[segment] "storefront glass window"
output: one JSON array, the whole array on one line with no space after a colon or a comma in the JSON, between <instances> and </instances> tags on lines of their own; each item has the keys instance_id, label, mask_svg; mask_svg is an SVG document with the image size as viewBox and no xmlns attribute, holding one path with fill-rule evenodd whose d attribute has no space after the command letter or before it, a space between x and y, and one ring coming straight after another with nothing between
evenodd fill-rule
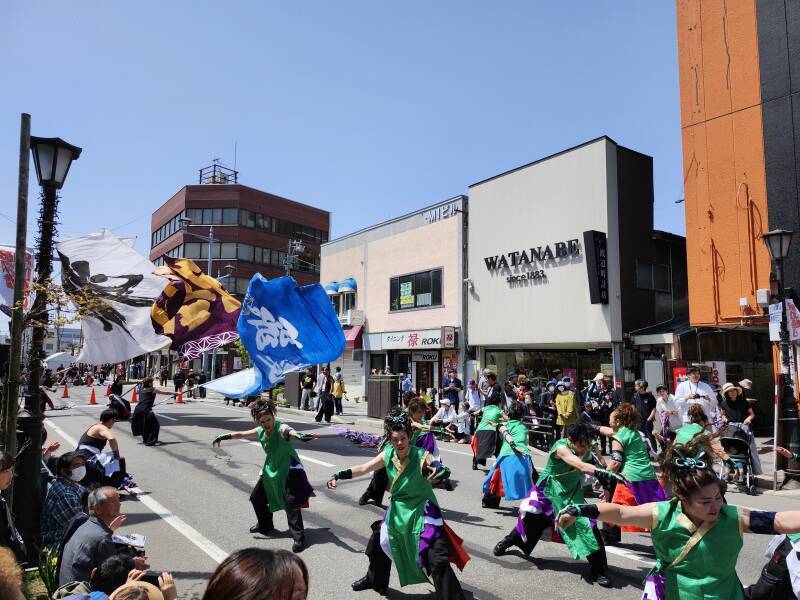
<instances>
[{"instance_id":1,"label":"storefront glass window","mask_svg":"<svg viewBox=\"0 0 800 600\"><path fill-rule=\"evenodd\" d=\"M501 383L511 372L527 375L529 379L545 382L550 379L555 369L560 369L563 376L573 377L580 389L585 388L599 371L610 377L613 375L613 366L610 349L599 349L595 351L583 350L544 351L532 350L486 350L486 366L496 372Z\"/></svg>"}]
</instances>

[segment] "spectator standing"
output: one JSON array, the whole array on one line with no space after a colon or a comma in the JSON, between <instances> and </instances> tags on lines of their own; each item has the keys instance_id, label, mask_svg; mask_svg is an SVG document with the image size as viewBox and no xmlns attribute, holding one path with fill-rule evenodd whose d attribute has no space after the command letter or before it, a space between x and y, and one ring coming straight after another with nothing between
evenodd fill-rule
<instances>
[{"instance_id":1,"label":"spectator standing","mask_svg":"<svg viewBox=\"0 0 800 600\"><path fill-rule=\"evenodd\" d=\"M555 434L556 439L560 439L562 431L568 426L578 421L578 414L576 410L575 392L569 389L568 383L561 381L556 384L557 395L555 399L557 415L556 421Z\"/></svg>"},{"instance_id":2,"label":"spectator standing","mask_svg":"<svg viewBox=\"0 0 800 600\"><path fill-rule=\"evenodd\" d=\"M719 409L715 394L711 387L701 380L701 375L699 367L695 366L690 366L687 370L688 379L678 384L675 394L675 397L678 402L682 412L682 420L684 425L690 424L690 419L688 415L688 411L691 405L699 404L712 425L717 427L719 420Z\"/></svg>"},{"instance_id":3,"label":"spectator standing","mask_svg":"<svg viewBox=\"0 0 800 600\"><path fill-rule=\"evenodd\" d=\"M89 519L77 529L65 546L61 561L61 569L59 575L59 585L77 581L89 581L93 569L97 568L103 561L119 552L112 539L113 532L124 522L125 516L120 514L120 499L116 489L109 487L101 487L90 492L88 501L90 514ZM145 556L133 558L135 568L146 571L149 567Z\"/></svg>"},{"instance_id":4,"label":"spectator standing","mask_svg":"<svg viewBox=\"0 0 800 600\"><path fill-rule=\"evenodd\" d=\"M330 374L330 368L326 366L322 369L318 383L318 403L319 407L315 419L316 422L321 422L324 416L325 422L330 424L334 406L335 405L331 396L333 380Z\"/></svg>"},{"instance_id":5,"label":"spectator standing","mask_svg":"<svg viewBox=\"0 0 800 600\"><path fill-rule=\"evenodd\" d=\"M167 384L169 371L167 367L165 366L160 369L160 383L161 387L165 387Z\"/></svg>"},{"instance_id":6,"label":"spectator standing","mask_svg":"<svg viewBox=\"0 0 800 600\"><path fill-rule=\"evenodd\" d=\"M411 374L407 373L403 377L401 385L401 391L403 395L413 392L413 384Z\"/></svg>"},{"instance_id":7,"label":"spectator standing","mask_svg":"<svg viewBox=\"0 0 800 600\"><path fill-rule=\"evenodd\" d=\"M301 389L301 395L298 401L298 409L302 408L305 411L311 410L311 402L313 397L314 385L313 372L309 367L306 371L300 383Z\"/></svg>"},{"instance_id":8,"label":"spectator standing","mask_svg":"<svg viewBox=\"0 0 800 600\"><path fill-rule=\"evenodd\" d=\"M463 383L458 377L455 369L450 369L443 383L443 397L449 399L452 407L457 413L460 399L460 394L463 390Z\"/></svg>"},{"instance_id":9,"label":"spectator standing","mask_svg":"<svg viewBox=\"0 0 800 600\"><path fill-rule=\"evenodd\" d=\"M58 457L56 467L57 477L50 487L42 507L41 520L42 545L48 548L57 547L70 521L82 512L81 499L86 490L79 482L83 479L86 473L85 458L75 452L68 452Z\"/></svg>"},{"instance_id":10,"label":"spectator standing","mask_svg":"<svg viewBox=\"0 0 800 600\"><path fill-rule=\"evenodd\" d=\"M206 388L201 385L206 383L208 379L206 373L201 370L197 375L196 381L198 386L198 393L200 398L203 399L206 397Z\"/></svg>"},{"instance_id":11,"label":"spectator standing","mask_svg":"<svg viewBox=\"0 0 800 600\"><path fill-rule=\"evenodd\" d=\"M683 425L679 405L674 396L670 394L667 388L663 384L656 387L657 400L656 409L655 430L663 451L669 445L674 438L675 433Z\"/></svg>"},{"instance_id":12,"label":"spectator standing","mask_svg":"<svg viewBox=\"0 0 800 600\"><path fill-rule=\"evenodd\" d=\"M346 390L341 369L341 367L337 366L334 373L333 378L332 394L334 403L335 415L342 415L343 411L342 406L342 400Z\"/></svg>"},{"instance_id":13,"label":"spectator standing","mask_svg":"<svg viewBox=\"0 0 800 600\"><path fill-rule=\"evenodd\" d=\"M4 451L0 451L0 546L4 546L10 548L14 553L18 562L23 563L26 561L26 552L25 545L21 536L16 528L11 510L5 498L4 493L10 486L13 480L15 460L12 455Z\"/></svg>"},{"instance_id":14,"label":"spectator standing","mask_svg":"<svg viewBox=\"0 0 800 600\"><path fill-rule=\"evenodd\" d=\"M467 384L467 388L465 392L464 404L469 407L468 411L470 414L470 427L472 431L477 425L476 413L479 413L482 409L484 405L484 397L478 388L474 379L470 379Z\"/></svg>"},{"instance_id":15,"label":"spectator standing","mask_svg":"<svg viewBox=\"0 0 800 600\"><path fill-rule=\"evenodd\" d=\"M639 429L649 441L654 451L658 450L654 433L654 423L656 416L656 400L652 393L648 391L648 382L639 378L634 384L635 390L632 401L638 412L640 418Z\"/></svg>"},{"instance_id":16,"label":"spectator standing","mask_svg":"<svg viewBox=\"0 0 800 600\"><path fill-rule=\"evenodd\" d=\"M173 377L174 389L177 394L182 388L184 384L185 380L183 373L179 370L177 370Z\"/></svg>"}]
</instances>

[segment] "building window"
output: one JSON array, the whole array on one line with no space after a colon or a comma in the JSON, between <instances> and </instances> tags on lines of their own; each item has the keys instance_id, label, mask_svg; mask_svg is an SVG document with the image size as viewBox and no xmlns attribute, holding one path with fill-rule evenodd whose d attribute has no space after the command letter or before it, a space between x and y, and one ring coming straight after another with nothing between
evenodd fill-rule
<instances>
[{"instance_id":1,"label":"building window","mask_svg":"<svg viewBox=\"0 0 800 600\"><path fill-rule=\"evenodd\" d=\"M412 274L390 278L390 311L395 311L436 306L440 306L442 302L442 268Z\"/></svg>"},{"instance_id":2,"label":"building window","mask_svg":"<svg viewBox=\"0 0 800 600\"><path fill-rule=\"evenodd\" d=\"M238 221L237 210L236 208L223 208L222 223L226 225L236 225Z\"/></svg>"},{"instance_id":3,"label":"building window","mask_svg":"<svg viewBox=\"0 0 800 600\"><path fill-rule=\"evenodd\" d=\"M220 259L236 259L237 255L237 243L221 243L221 252Z\"/></svg>"},{"instance_id":4,"label":"building window","mask_svg":"<svg viewBox=\"0 0 800 600\"><path fill-rule=\"evenodd\" d=\"M151 234L151 247L156 246L175 233L180 230L180 226L179 219L183 217L185 211L180 211L179 213Z\"/></svg>"},{"instance_id":5,"label":"building window","mask_svg":"<svg viewBox=\"0 0 800 600\"><path fill-rule=\"evenodd\" d=\"M670 281L670 274L669 265L636 260L636 286L640 289L662 292L670 292L671 288Z\"/></svg>"},{"instance_id":6,"label":"building window","mask_svg":"<svg viewBox=\"0 0 800 600\"><path fill-rule=\"evenodd\" d=\"M348 312L346 311L355 309L356 305L356 292L343 292L341 295L341 312L340 314L344 315Z\"/></svg>"}]
</instances>

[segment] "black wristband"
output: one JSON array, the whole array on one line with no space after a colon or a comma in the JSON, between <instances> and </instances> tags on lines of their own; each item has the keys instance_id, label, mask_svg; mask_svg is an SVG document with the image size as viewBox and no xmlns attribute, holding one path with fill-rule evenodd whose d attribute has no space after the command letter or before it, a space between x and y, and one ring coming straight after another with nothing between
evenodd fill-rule
<instances>
[{"instance_id":1,"label":"black wristband","mask_svg":"<svg viewBox=\"0 0 800 600\"><path fill-rule=\"evenodd\" d=\"M767 534L775 534L774 523L776 512L760 511L751 511L749 515L749 530L754 533Z\"/></svg>"},{"instance_id":2,"label":"black wristband","mask_svg":"<svg viewBox=\"0 0 800 600\"><path fill-rule=\"evenodd\" d=\"M584 504L578 506L579 511L581 516L586 517L597 520L599 516L599 508L597 504Z\"/></svg>"},{"instance_id":3,"label":"black wristband","mask_svg":"<svg viewBox=\"0 0 800 600\"><path fill-rule=\"evenodd\" d=\"M337 480L335 481L342 480L348 480L353 478L352 471L351 469L348 469L339 471L333 475L332 479Z\"/></svg>"}]
</instances>

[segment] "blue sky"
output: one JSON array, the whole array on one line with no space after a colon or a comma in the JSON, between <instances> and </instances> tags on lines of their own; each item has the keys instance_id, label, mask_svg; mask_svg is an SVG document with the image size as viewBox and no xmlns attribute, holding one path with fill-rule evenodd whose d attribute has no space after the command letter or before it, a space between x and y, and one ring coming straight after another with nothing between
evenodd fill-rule
<instances>
[{"instance_id":1,"label":"blue sky","mask_svg":"<svg viewBox=\"0 0 800 600\"><path fill-rule=\"evenodd\" d=\"M0 243L13 243L20 112L31 112L33 135L58 136L84 148L62 191L61 236L91 232L105 226L122 235L137 235L137 249L148 252L150 213L184 185L196 182L197 170L216 157L233 166L235 143L241 183L332 211L333 238L466 191L469 184L606 133L621 144L654 157L656 227L684 234L682 179L674 2L624 1L430 1L152 2L56 2L9 0L0 3L0 58L4 83L0 103ZM31 199L36 200L35 177L32 172Z\"/></svg>"}]
</instances>

